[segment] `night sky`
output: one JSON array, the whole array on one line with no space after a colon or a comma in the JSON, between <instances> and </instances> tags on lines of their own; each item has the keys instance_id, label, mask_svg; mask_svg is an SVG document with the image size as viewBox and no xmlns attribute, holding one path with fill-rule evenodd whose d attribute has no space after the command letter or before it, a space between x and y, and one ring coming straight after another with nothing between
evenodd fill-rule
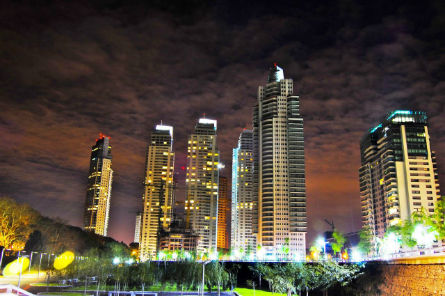
<instances>
[{"instance_id":1,"label":"night sky","mask_svg":"<svg viewBox=\"0 0 445 296\"><path fill-rule=\"evenodd\" d=\"M300 96L304 121L309 228L309 239L330 228L322 219L332 219L340 230L346 232L358 230L360 226L358 171L360 165L359 142L366 131L377 124L386 113L395 109L415 109L428 111L433 148L437 153L441 183L445 185L445 11L443 1L322 1L226 1L70 1L63 2L49 1L0 1L0 194L30 204L44 215L61 218L70 224L81 226L91 148L100 131L111 136L114 175L109 236L128 243L133 240L135 216L141 202L147 141L154 125L161 121L174 126L176 161L180 189L184 187L184 172L179 169L185 165L187 138L201 114L218 120L218 142L225 168L224 174L230 177L231 153L243 128L250 127L258 86L265 84L269 67L275 62L284 69L285 77L294 79L294 93ZM177 199L184 200L183 190L179 190Z\"/></svg>"}]
</instances>

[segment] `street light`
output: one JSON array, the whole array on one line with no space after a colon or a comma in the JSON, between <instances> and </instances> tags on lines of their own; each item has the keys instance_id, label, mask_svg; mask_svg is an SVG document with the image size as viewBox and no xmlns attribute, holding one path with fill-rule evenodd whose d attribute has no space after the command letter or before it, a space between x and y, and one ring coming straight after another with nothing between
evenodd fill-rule
<instances>
[{"instance_id":1,"label":"street light","mask_svg":"<svg viewBox=\"0 0 445 296\"><path fill-rule=\"evenodd\" d=\"M40 253L39 267L38 270L38 277L39 277L41 269L42 256L47 253Z\"/></svg>"},{"instance_id":2,"label":"street light","mask_svg":"<svg viewBox=\"0 0 445 296\"><path fill-rule=\"evenodd\" d=\"M118 265L120 262L120 258L118 257L114 257L116 258L113 258L112 262L114 265Z\"/></svg>"},{"instance_id":3,"label":"street light","mask_svg":"<svg viewBox=\"0 0 445 296\"><path fill-rule=\"evenodd\" d=\"M23 266L23 261L24 261L23 259L28 257L28 255L24 255L24 256L18 258L18 262L20 265L20 269L18 283L18 289L20 289L21 279L22 272ZM19 295L19 290L17 290L17 295ZM19 259L22 258L22 260Z\"/></svg>"},{"instance_id":4,"label":"street light","mask_svg":"<svg viewBox=\"0 0 445 296\"><path fill-rule=\"evenodd\" d=\"M327 243L323 237L319 237L318 239L317 237L316 244L321 247L322 247L325 259L326 259L326 243Z\"/></svg>"},{"instance_id":5,"label":"street light","mask_svg":"<svg viewBox=\"0 0 445 296\"><path fill-rule=\"evenodd\" d=\"M1 269L2 264L4 253L6 248L3 248L1 253L0 262L0 271Z\"/></svg>"},{"instance_id":6,"label":"street light","mask_svg":"<svg viewBox=\"0 0 445 296\"><path fill-rule=\"evenodd\" d=\"M36 254L39 252L35 252L31 251L30 258L30 262L28 270L29 273L31 269L32 261L33 253L37 253Z\"/></svg>"},{"instance_id":7,"label":"street light","mask_svg":"<svg viewBox=\"0 0 445 296\"><path fill-rule=\"evenodd\" d=\"M205 261L205 263L203 260L203 267L202 271L203 269L202 278L202 287L201 285L202 291L202 295L204 295L204 281L205 277L204 279L205 275L205 265L206 265L211 262L210 259L209 261Z\"/></svg>"}]
</instances>

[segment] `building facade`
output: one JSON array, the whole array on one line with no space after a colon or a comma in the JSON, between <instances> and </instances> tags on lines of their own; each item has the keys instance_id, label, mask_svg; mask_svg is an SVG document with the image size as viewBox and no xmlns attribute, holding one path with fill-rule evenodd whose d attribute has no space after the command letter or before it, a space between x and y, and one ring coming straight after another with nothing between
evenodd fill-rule
<instances>
[{"instance_id":1,"label":"building facade","mask_svg":"<svg viewBox=\"0 0 445 296\"><path fill-rule=\"evenodd\" d=\"M231 248L236 250L243 249L243 250L255 252L256 248L256 237L253 233L253 219L255 215L254 210L257 204L257 200L254 195L254 185L253 180L254 176L253 145L253 131L245 129L240 135L237 148L233 148L232 169L232 192L231 215Z\"/></svg>"},{"instance_id":2,"label":"building facade","mask_svg":"<svg viewBox=\"0 0 445 296\"><path fill-rule=\"evenodd\" d=\"M217 248L218 204L218 191L219 171L218 167L219 161L219 153L217 147L217 121L205 118L201 118L189 138L188 143L187 163L185 213L187 227L193 230L199 236L198 249L199 252L215 252Z\"/></svg>"},{"instance_id":3,"label":"building facade","mask_svg":"<svg viewBox=\"0 0 445 296\"><path fill-rule=\"evenodd\" d=\"M259 87L257 104L254 110L253 132L255 149L254 153L255 193L258 197L257 211L256 216L258 220L254 222L254 227L260 247L259 257L271 258L278 257L285 259L302 260L305 256L305 243L307 227L304 148L303 119L300 113L300 104L298 96L293 95L293 79L285 79L283 70L275 64L270 70L267 85Z\"/></svg>"},{"instance_id":4,"label":"building facade","mask_svg":"<svg viewBox=\"0 0 445 296\"><path fill-rule=\"evenodd\" d=\"M414 212L419 211L423 208L429 213L434 212L435 205L440 193L434 153L431 148L426 112L405 110L397 110L388 114L381 123L368 131L361 141L361 165L359 172L360 189L362 212L362 222L364 226L368 226L375 237L383 238L386 230L389 226L397 224L403 220L408 220Z\"/></svg>"},{"instance_id":5,"label":"building facade","mask_svg":"<svg viewBox=\"0 0 445 296\"><path fill-rule=\"evenodd\" d=\"M229 231L230 203L228 193L228 181L226 177L220 176L219 179L218 205L218 219L217 248L219 249L228 250L230 246L229 245L229 241L230 235Z\"/></svg>"},{"instance_id":6,"label":"building facade","mask_svg":"<svg viewBox=\"0 0 445 296\"><path fill-rule=\"evenodd\" d=\"M139 249L140 258L143 261L156 258L159 245L159 239L161 231L168 231L171 221L173 212L174 198L173 178L174 172L173 132L173 127L161 124L156 126L151 135L150 142L147 152L143 201L143 208Z\"/></svg>"},{"instance_id":7,"label":"building facade","mask_svg":"<svg viewBox=\"0 0 445 296\"><path fill-rule=\"evenodd\" d=\"M84 229L103 236L107 236L110 208L110 202L111 196L113 171L111 166L112 164L112 159L110 142L110 138L101 133L95 144L92 148L88 180L88 185L85 205L84 220Z\"/></svg>"},{"instance_id":8,"label":"building facade","mask_svg":"<svg viewBox=\"0 0 445 296\"><path fill-rule=\"evenodd\" d=\"M137 213L135 223L135 231L134 238L133 242L138 243L140 242L141 226L142 217L142 213L138 212L140 213Z\"/></svg>"}]
</instances>

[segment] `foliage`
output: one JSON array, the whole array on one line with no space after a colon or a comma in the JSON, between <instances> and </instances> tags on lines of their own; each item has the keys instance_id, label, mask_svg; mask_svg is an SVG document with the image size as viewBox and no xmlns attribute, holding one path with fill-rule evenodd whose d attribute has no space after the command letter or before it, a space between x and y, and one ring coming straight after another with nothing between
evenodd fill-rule
<instances>
[{"instance_id":1,"label":"foliage","mask_svg":"<svg viewBox=\"0 0 445 296\"><path fill-rule=\"evenodd\" d=\"M263 264L257 264L256 269L262 274L264 279L269 283L269 287L272 292L286 292L289 296L294 293L304 290L308 291L316 289L320 289L327 290L332 286L337 284L346 285L360 274L361 270L361 266L353 264L346 264L342 265L334 261L323 261L317 264L299 263L275 264L271 265Z\"/></svg>"},{"instance_id":2,"label":"foliage","mask_svg":"<svg viewBox=\"0 0 445 296\"><path fill-rule=\"evenodd\" d=\"M205 268L205 284L210 292L212 287L213 286L217 286L218 291L218 295L220 295L221 287L225 290L225 288L229 286L228 285L230 281L230 276L226 269L224 268L223 264L217 261L211 261Z\"/></svg>"},{"instance_id":3,"label":"foliage","mask_svg":"<svg viewBox=\"0 0 445 296\"><path fill-rule=\"evenodd\" d=\"M346 241L346 239L342 233L337 230L334 230L333 235L334 240L331 244L334 254L336 254L340 253Z\"/></svg>"},{"instance_id":4,"label":"foliage","mask_svg":"<svg viewBox=\"0 0 445 296\"><path fill-rule=\"evenodd\" d=\"M423 208L421 212L417 212L413 214L412 219L415 222L421 223L432 228L432 230L438 232L438 240L445 240L445 196L442 196L437 202L433 213L429 214L424 211Z\"/></svg>"},{"instance_id":5,"label":"foliage","mask_svg":"<svg viewBox=\"0 0 445 296\"><path fill-rule=\"evenodd\" d=\"M416 224L409 220L405 220L399 224L388 227L386 234L392 233L393 232L397 234L400 238L402 246L413 247L417 245L416 239L415 241L412 236L413 231L414 233L414 228Z\"/></svg>"},{"instance_id":6,"label":"foliage","mask_svg":"<svg viewBox=\"0 0 445 296\"><path fill-rule=\"evenodd\" d=\"M32 227L37 221L38 213L29 206L25 204L20 204L8 197L2 197L0 200L0 246L7 248L11 248L24 246L27 238L32 231Z\"/></svg>"},{"instance_id":7,"label":"foliage","mask_svg":"<svg viewBox=\"0 0 445 296\"><path fill-rule=\"evenodd\" d=\"M371 230L369 226L365 226L360 230L359 234L360 240L358 244L358 248L362 254L366 255L370 253L372 249L372 238L373 236Z\"/></svg>"}]
</instances>

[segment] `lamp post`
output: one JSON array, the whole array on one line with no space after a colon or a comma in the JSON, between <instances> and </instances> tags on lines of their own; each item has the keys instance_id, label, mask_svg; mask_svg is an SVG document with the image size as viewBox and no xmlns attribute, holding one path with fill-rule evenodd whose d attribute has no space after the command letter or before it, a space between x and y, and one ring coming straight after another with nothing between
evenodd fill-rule
<instances>
[{"instance_id":1,"label":"lamp post","mask_svg":"<svg viewBox=\"0 0 445 296\"><path fill-rule=\"evenodd\" d=\"M40 253L39 267L38 270L38 277L39 277L41 269L41 265L42 259L43 254L47 254L45 253Z\"/></svg>"},{"instance_id":2,"label":"lamp post","mask_svg":"<svg viewBox=\"0 0 445 296\"><path fill-rule=\"evenodd\" d=\"M30 261L28 271L29 273L31 269L32 261L33 253L37 253L36 254L38 253L36 252L31 251L30 257Z\"/></svg>"},{"instance_id":3,"label":"lamp post","mask_svg":"<svg viewBox=\"0 0 445 296\"><path fill-rule=\"evenodd\" d=\"M1 253L0 262L0 269L1 271L2 264L4 253L6 248L3 248Z\"/></svg>"},{"instance_id":4,"label":"lamp post","mask_svg":"<svg viewBox=\"0 0 445 296\"><path fill-rule=\"evenodd\" d=\"M22 272L23 266L23 258L29 257L26 255L18 258L18 262L20 265L20 269L18 281L18 289L20 289L21 279ZM19 291L17 289L17 295L19 295ZM19 259L22 258L22 260Z\"/></svg>"},{"instance_id":5,"label":"lamp post","mask_svg":"<svg viewBox=\"0 0 445 296\"><path fill-rule=\"evenodd\" d=\"M201 284L202 291L202 295L204 295L204 288L205 272L205 265L206 265L211 262L210 259L209 261L205 261L205 263L203 260L202 277L202 286Z\"/></svg>"}]
</instances>

